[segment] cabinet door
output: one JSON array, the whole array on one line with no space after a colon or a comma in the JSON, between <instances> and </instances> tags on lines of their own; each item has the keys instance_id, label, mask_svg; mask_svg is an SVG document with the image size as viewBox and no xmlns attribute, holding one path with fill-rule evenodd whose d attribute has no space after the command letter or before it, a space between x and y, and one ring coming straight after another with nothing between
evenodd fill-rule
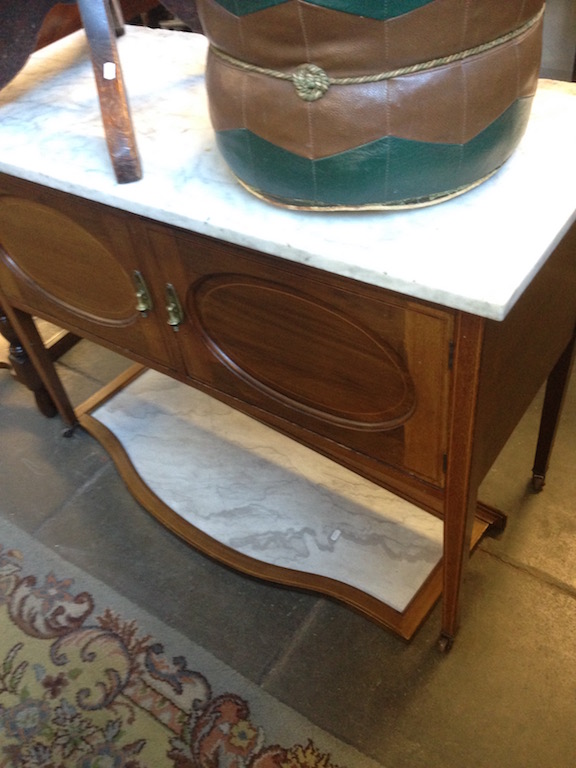
<instances>
[{"instance_id":1,"label":"cabinet door","mask_svg":"<svg viewBox=\"0 0 576 768\"><path fill-rule=\"evenodd\" d=\"M161 295L156 302L152 296L149 301L153 306L146 311L145 285L152 291L155 282L141 258L137 258L132 227L137 224L137 219L100 205L21 181L4 179L0 181L0 279L3 292L17 305L68 329L128 352L137 359L156 361L167 366L173 366L173 355L166 343L168 335L154 313L155 304L163 308Z\"/></svg>"},{"instance_id":2,"label":"cabinet door","mask_svg":"<svg viewBox=\"0 0 576 768\"><path fill-rule=\"evenodd\" d=\"M453 322L451 313L360 283L199 236L156 228L150 229L150 242L167 280L178 287L184 316L179 335L188 376L201 386L224 396L233 404L334 458L358 467L366 459L384 464L439 486L443 484L443 460L446 444L449 385L449 354Z\"/></svg>"}]
</instances>

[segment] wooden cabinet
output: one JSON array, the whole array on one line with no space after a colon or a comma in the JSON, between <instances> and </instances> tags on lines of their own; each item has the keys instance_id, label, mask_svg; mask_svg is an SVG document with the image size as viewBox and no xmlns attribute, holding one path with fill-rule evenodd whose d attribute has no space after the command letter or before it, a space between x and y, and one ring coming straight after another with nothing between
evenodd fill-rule
<instances>
[{"instance_id":1,"label":"wooden cabinet","mask_svg":"<svg viewBox=\"0 0 576 768\"><path fill-rule=\"evenodd\" d=\"M0 184L0 223L1 237L0 266L3 289L10 299L53 322L106 345L118 348L138 360L154 361L159 366L174 369L178 364L177 350L172 346L170 333L153 308L162 305L163 294L154 292L158 282L148 275L145 254L141 253L128 216L66 195L22 182Z\"/></svg>"},{"instance_id":2,"label":"wooden cabinet","mask_svg":"<svg viewBox=\"0 0 576 768\"><path fill-rule=\"evenodd\" d=\"M0 191L0 230L2 234L0 276L5 294L18 306L213 393L285 433L393 488L396 474L441 487L444 483L453 313L342 278L137 217L19 181L4 179Z\"/></svg>"},{"instance_id":3,"label":"wooden cabinet","mask_svg":"<svg viewBox=\"0 0 576 768\"><path fill-rule=\"evenodd\" d=\"M450 347L453 323L451 314L358 283L196 235L149 224L148 238L165 282L177 286L184 317L178 336L187 376L200 385L234 399L238 407L343 463L361 462L364 456L373 463L372 474L381 480L388 466L438 485L443 484L443 458L446 450Z\"/></svg>"}]
</instances>

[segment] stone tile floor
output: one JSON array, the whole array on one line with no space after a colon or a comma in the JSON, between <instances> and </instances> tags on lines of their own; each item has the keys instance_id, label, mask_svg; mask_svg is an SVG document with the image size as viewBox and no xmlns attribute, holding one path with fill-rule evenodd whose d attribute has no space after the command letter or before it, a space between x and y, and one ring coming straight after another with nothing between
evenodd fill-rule
<instances>
[{"instance_id":1,"label":"stone tile floor","mask_svg":"<svg viewBox=\"0 0 576 768\"><path fill-rule=\"evenodd\" d=\"M83 431L64 439L59 419L46 419L37 412L30 393L0 369L0 514L214 653L219 658L321 726L390 768L451 768L460 766L522 768L572 768L576 763L576 453L576 379L569 394L546 487L537 495L528 488L538 421L539 397L518 427L483 485L482 498L509 513L508 529L497 539L485 538L472 557L463 588L463 625L451 653L443 657L435 648L440 623L438 606L409 645L340 605L320 597L269 585L228 570L192 550L147 514L129 494L104 449ZM84 340L62 358L57 365L74 404L78 404L126 366L126 361Z\"/></svg>"}]
</instances>

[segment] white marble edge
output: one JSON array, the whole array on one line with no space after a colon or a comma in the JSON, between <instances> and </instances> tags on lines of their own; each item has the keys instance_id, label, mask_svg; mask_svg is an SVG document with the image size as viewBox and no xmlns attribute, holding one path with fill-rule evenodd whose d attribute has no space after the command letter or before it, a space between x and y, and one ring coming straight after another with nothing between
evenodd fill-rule
<instances>
[{"instance_id":1,"label":"white marble edge","mask_svg":"<svg viewBox=\"0 0 576 768\"><path fill-rule=\"evenodd\" d=\"M0 94L0 171L186 229L459 310L502 321L576 217L576 85L541 80L528 129L513 157L493 178L467 194L436 206L408 211L335 213L299 212L279 208L250 195L234 179L218 153L209 121L203 77L206 42L201 35L127 27L127 33L117 41L144 171L143 180L123 186L116 183L107 151L85 36L81 31L36 53L17 77Z\"/></svg>"}]
</instances>

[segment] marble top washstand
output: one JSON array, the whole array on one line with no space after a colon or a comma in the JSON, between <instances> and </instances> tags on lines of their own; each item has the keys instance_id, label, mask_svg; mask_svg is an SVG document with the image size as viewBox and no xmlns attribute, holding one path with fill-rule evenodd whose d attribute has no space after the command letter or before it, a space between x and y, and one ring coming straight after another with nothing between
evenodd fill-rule
<instances>
[{"instance_id":1,"label":"marble top washstand","mask_svg":"<svg viewBox=\"0 0 576 768\"><path fill-rule=\"evenodd\" d=\"M238 184L218 154L208 116L203 76L207 42L201 35L129 27L118 45L145 177L139 182L118 186L108 156L85 34L81 31L34 54L20 74L0 94L0 171L190 230L429 301L496 320L503 319L576 217L573 191L576 175L576 85L540 81L528 129L515 154L493 178L459 198L427 208L389 212L337 213L298 212L282 209L253 197Z\"/></svg>"},{"instance_id":2,"label":"marble top washstand","mask_svg":"<svg viewBox=\"0 0 576 768\"><path fill-rule=\"evenodd\" d=\"M140 182L117 184L107 149L87 42L81 31L34 54L20 74L0 94L0 172L200 234L495 321L503 321L576 218L576 85L540 81L527 133L511 159L491 179L466 194L434 206L410 210L346 213L293 211L274 206L251 195L234 178L217 151L209 117L203 76L207 42L201 35L128 27L118 46L144 173ZM274 568L311 573L356 589L402 613L414 605L418 591L440 594L444 521L204 394L149 370L91 411L90 417L115 436L144 484L182 520L229 549Z\"/></svg>"}]
</instances>

